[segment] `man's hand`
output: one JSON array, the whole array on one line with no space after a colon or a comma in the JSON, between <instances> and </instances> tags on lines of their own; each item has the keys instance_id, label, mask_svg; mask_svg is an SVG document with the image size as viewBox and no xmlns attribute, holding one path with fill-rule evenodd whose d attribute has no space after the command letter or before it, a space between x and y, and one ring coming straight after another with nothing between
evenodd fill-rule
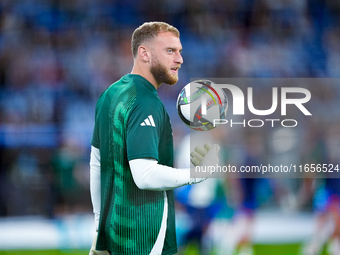
<instances>
[{"instance_id":1,"label":"man's hand","mask_svg":"<svg viewBox=\"0 0 340 255\"><path fill-rule=\"evenodd\" d=\"M96 237L94 237L92 245L90 250L89 255L109 255L109 252L107 251L100 251L96 250L97 234L97 232L95 236Z\"/></svg>"},{"instance_id":2,"label":"man's hand","mask_svg":"<svg viewBox=\"0 0 340 255\"><path fill-rule=\"evenodd\" d=\"M218 153L220 149L219 145L215 144L211 145L207 142L204 146L204 148L200 146L197 146L191 154L191 161L194 166L214 166L218 165L219 162ZM208 178L192 177L194 178L190 178L190 184L200 183Z\"/></svg>"}]
</instances>

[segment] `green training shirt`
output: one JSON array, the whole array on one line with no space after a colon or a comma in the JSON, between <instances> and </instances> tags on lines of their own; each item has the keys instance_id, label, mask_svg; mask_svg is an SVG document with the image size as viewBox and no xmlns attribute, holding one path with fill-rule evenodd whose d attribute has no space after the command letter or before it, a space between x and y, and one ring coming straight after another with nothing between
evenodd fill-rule
<instances>
[{"instance_id":1,"label":"green training shirt","mask_svg":"<svg viewBox=\"0 0 340 255\"><path fill-rule=\"evenodd\" d=\"M158 235L162 221L164 205L164 191L140 190L134 182L129 166L128 160L143 158L154 158L160 164L173 167L173 140L170 119L163 104L158 96L157 91L153 85L140 75L127 74L108 88L100 97L96 106L95 125L91 144L100 150L101 164L101 211L99 224L97 246L97 250L110 250L113 254L140 255L149 254L153 247ZM177 252L175 228L174 195L172 190L166 192L168 204L167 227L162 254L173 254Z\"/></svg>"}]
</instances>

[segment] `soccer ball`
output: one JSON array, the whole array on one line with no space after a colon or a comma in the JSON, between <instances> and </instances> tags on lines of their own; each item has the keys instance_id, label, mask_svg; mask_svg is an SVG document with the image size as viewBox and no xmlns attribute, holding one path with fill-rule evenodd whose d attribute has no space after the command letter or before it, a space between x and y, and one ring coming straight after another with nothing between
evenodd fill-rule
<instances>
[{"instance_id":1,"label":"soccer ball","mask_svg":"<svg viewBox=\"0 0 340 255\"><path fill-rule=\"evenodd\" d=\"M218 85L208 80L197 80L188 84L183 88L179 94L177 101L177 111L180 118L186 125L192 129L200 131L208 131L214 129L214 119L225 119L228 107L228 102L227 97L223 89L218 87Z\"/></svg>"}]
</instances>

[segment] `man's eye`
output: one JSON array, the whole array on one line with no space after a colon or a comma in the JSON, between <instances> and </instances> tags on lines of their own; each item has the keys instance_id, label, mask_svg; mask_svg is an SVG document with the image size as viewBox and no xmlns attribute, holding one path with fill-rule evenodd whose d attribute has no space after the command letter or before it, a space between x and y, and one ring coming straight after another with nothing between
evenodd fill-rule
<instances>
[{"instance_id":1,"label":"man's eye","mask_svg":"<svg viewBox=\"0 0 340 255\"><path fill-rule=\"evenodd\" d=\"M168 53L173 53L173 50L172 49L168 49Z\"/></svg>"}]
</instances>

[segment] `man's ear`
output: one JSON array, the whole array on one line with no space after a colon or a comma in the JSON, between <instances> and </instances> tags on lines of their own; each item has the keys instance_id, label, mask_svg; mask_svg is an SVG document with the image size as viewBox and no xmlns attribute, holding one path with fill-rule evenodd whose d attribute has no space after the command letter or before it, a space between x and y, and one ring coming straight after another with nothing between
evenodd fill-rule
<instances>
[{"instance_id":1,"label":"man's ear","mask_svg":"<svg viewBox=\"0 0 340 255\"><path fill-rule=\"evenodd\" d=\"M145 48L147 47L140 45L142 46L139 46L138 50L138 54L143 61L145 62L149 62L150 58L150 53L148 49L149 48Z\"/></svg>"}]
</instances>

